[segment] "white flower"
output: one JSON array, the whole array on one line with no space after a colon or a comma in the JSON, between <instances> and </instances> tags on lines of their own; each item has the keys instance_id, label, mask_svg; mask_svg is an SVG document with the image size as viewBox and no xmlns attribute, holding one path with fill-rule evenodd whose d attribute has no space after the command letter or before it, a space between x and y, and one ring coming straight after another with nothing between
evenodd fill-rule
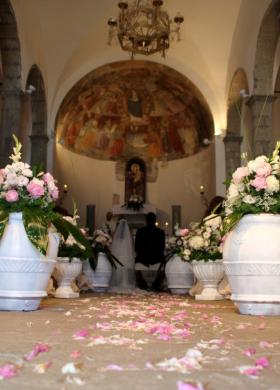
<instances>
[{"instance_id":1,"label":"white flower","mask_svg":"<svg viewBox=\"0 0 280 390\"><path fill-rule=\"evenodd\" d=\"M255 197L251 195L245 195L243 198L243 202L247 203L248 204L254 204L256 203L258 199Z\"/></svg>"},{"instance_id":2,"label":"white flower","mask_svg":"<svg viewBox=\"0 0 280 390\"><path fill-rule=\"evenodd\" d=\"M199 249L203 248L204 244L204 239L200 236L194 236L189 238L189 244L191 248L195 249Z\"/></svg>"},{"instance_id":3,"label":"white flower","mask_svg":"<svg viewBox=\"0 0 280 390\"><path fill-rule=\"evenodd\" d=\"M17 180L17 184L20 188L21 187L27 186L27 185L29 181L30 180L26 177L22 175L21 175L19 176L18 176Z\"/></svg>"},{"instance_id":4,"label":"white flower","mask_svg":"<svg viewBox=\"0 0 280 390\"><path fill-rule=\"evenodd\" d=\"M32 170L28 168L25 167L22 171L22 175L26 176L27 177L32 177L33 175Z\"/></svg>"},{"instance_id":5,"label":"white flower","mask_svg":"<svg viewBox=\"0 0 280 390\"><path fill-rule=\"evenodd\" d=\"M210 238L211 234L212 233L207 231L203 233L203 238L206 239Z\"/></svg>"},{"instance_id":6,"label":"white flower","mask_svg":"<svg viewBox=\"0 0 280 390\"><path fill-rule=\"evenodd\" d=\"M228 198L229 200L233 200L239 196L239 193L238 186L233 183L231 183L228 189Z\"/></svg>"},{"instance_id":7,"label":"white flower","mask_svg":"<svg viewBox=\"0 0 280 390\"><path fill-rule=\"evenodd\" d=\"M214 229L214 230L219 228L222 222L222 220L220 216L216 216L215 218L214 214L211 214L210 216L204 219L205 223L205 225L210 227L210 228Z\"/></svg>"},{"instance_id":8,"label":"white flower","mask_svg":"<svg viewBox=\"0 0 280 390\"><path fill-rule=\"evenodd\" d=\"M248 167L251 173L254 172L256 172L259 168L263 168L265 165L266 162L267 164L268 158L266 156L262 155L263 156L259 156L254 160L252 160L248 162Z\"/></svg>"},{"instance_id":9,"label":"white flower","mask_svg":"<svg viewBox=\"0 0 280 390\"><path fill-rule=\"evenodd\" d=\"M18 179L17 175L15 174L17 173L9 172L8 171L6 179L6 183L4 183L8 186L13 186L17 185Z\"/></svg>"},{"instance_id":10,"label":"white flower","mask_svg":"<svg viewBox=\"0 0 280 390\"><path fill-rule=\"evenodd\" d=\"M279 190L279 180L273 175L271 175L266 178L267 185L266 192L272 193L273 192L278 192Z\"/></svg>"}]
</instances>

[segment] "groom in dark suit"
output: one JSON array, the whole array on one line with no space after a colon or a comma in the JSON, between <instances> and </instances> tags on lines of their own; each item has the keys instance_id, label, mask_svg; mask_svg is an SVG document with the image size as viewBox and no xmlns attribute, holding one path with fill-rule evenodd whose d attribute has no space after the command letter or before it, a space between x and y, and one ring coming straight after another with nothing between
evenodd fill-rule
<instances>
[{"instance_id":1,"label":"groom in dark suit","mask_svg":"<svg viewBox=\"0 0 280 390\"><path fill-rule=\"evenodd\" d=\"M156 215L150 211L146 216L146 226L137 230L135 241L135 248L136 254L135 263L141 263L148 267L151 265L158 263L164 264L165 258L164 252L165 248L165 234L164 230L160 229L155 225L156 221ZM139 288L147 289L147 284L143 277L141 271L136 271L136 282ZM163 273L159 271L155 280L152 285L153 290L159 290L164 277Z\"/></svg>"}]
</instances>

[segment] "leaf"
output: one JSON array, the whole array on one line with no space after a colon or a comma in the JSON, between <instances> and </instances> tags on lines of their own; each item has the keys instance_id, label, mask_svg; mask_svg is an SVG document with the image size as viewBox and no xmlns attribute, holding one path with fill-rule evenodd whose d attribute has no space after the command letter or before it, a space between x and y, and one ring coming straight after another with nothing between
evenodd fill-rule
<instances>
[{"instance_id":1,"label":"leaf","mask_svg":"<svg viewBox=\"0 0 280 390\"><path fill-rule=\"evenodd\" d=\"M23 220L26 232L31 242L45 255L47 250L48 242L48 221L43 214L39 216L39 212L32 211L28 210L23 210Z\"/></svg>"},{"instance_id":2,"label":"leaf","mask_svg":"<svg viewBox=\"0 0 280 390\"><path fill-rule=\"evenodd\" d=\"M9 213L5 210L0 210L0 238L2 237L6 226L8 221L9 215Z\"/></svg>"}]
</instances>

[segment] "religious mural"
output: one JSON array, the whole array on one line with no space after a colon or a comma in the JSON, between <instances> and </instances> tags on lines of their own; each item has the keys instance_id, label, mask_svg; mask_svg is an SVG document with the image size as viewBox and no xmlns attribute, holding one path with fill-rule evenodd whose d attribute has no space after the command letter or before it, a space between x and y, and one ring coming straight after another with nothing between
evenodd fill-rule
<instances>
[{"instance_id":1,"label":"religious mural","mask_svg":"<svg viewBox=\"0 0 280 390\"><path fill-rule=\"evenodd\" d=\"M213 135L213 124L211 115L207 105L201 94L191 82L174 70L163 65L145 61L124 61L104 66L88 74L77 83L69 92L62 103L57 118L57 140L68 149L74 152L98 159L109 160L127 160L133 156L138 156L146 161L156 158L172 160L192 155L200 150L204 138L212 139Z\"/></svg>"}]
</instances>

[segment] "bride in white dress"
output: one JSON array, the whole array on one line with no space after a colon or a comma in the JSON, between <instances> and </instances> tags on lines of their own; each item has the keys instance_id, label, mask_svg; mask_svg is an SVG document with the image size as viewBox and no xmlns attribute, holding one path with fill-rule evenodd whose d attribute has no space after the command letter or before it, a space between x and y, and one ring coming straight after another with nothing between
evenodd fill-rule
<instances>
[{"instance_id":1,"label":"bride in white dress","mask_svg":"<svg viewBox=\"0 0 280 390\"><path fill-rule=\"evenodd\" d=\"M118 224L115 232L113 237L113 241L111 247L111 251L114 256L123 264L123 266L117 265L117 269L113 269L113 273L111 283L111 291L126 292L130 290L134 290L135 286L135 261L134 242L127 222L125 219L121 219Z\"/></svg>"}]
</instances>

